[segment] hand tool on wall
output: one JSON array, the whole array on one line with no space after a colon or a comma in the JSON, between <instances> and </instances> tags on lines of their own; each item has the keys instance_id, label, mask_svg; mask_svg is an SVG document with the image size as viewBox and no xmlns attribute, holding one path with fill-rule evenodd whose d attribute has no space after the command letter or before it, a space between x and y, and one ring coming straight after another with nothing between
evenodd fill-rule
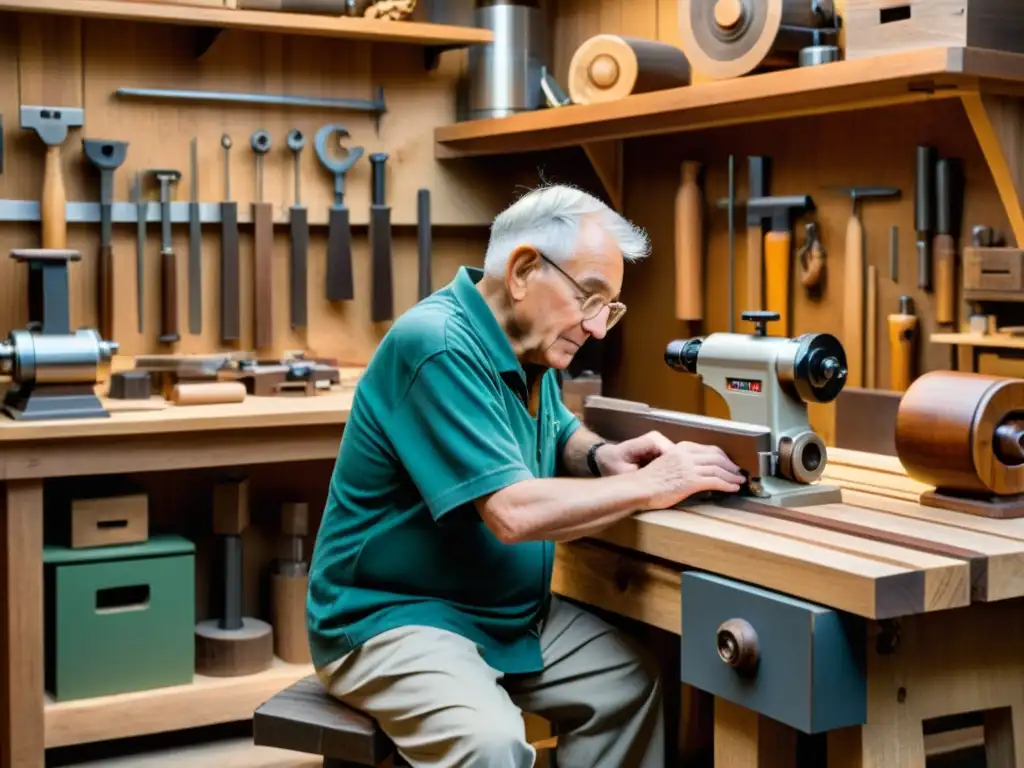
<instances>
[{"instance_id":1,"label":"hand tool on wall","mask_svg":"<svg viewBox=\"0 0 1024 768\"><path fill-rule=\"evenodd\" d=\"M914 361L916 353L917 319L912 298L907 295L899 298L899 309L897 313L891 314L887 317L889 335L891 362L891 382L890 387L893 391L902 392L908 388L913 378Z\"/></svg>"},{"instance_id":2,"label":"hand tool on wall","mask_svg":"<svg viewBox=\"0 0 1024 768\"><path fill-rule=\"evenodd\" d=\"M760 210L750 208L748 203L747 214L747 305L744 311L758 311L764 307L763 256L765 215ZM748 199L764 198L768 196L770 169L770 158L763 156L749 156L748 161Z\"/></svg>"},{"instance_id":3,"label":"hand tool on wall","mask_svg":"<svg viewBox=\"0 0 1024 768\"><path fill-rule=\"evenodd\" d=\"M889 264L890 280L894 283L898 283L899 277L899 227L893 224L890 229L889 256Z\"/></svg>"},{"instance_id":4,"label":"hand tool on wall","mask_svg":"<svg viewBox=\"0 0 1024 768\"><path fill-rule=\"evenodd\" d=\"M877 386L877 344L878 326L877 311L878 292L877 288L878 270L874 265L868 265L866 271L865 322L865 347L864 386L872 389Z\"/></svg>"},{"instance_id":5,"label":"hand tool on wall","mask_svg":"<svg viewBox=\"0 0 1024 768\"><path fill-rule=\"evenodd\" d=\"M915 226L917 237L918 287L926 291L932 291L932 246L931 239L935 225L935 179L936 151L934 147L922 145L916 148L915 199Z\"/></svg>"},{"instance_id":6,"label":"hand tool on wall","mask_svg":"<svg viewBox=\"0 0 1024 768\"><path fill-rule=\"evenodd\" d=\"M843 343L847 354L849 386L863 388L865 379L864 344L864 325L865 277L866 263L864 241L864 230L860 215L859 203L865 200L883 198L898 198L901 193L899 189L888 187L855 187L842 189L843 193L849 195L852 203L851 214L847 224L845 244L843 285L844 296L842 309L843 317Z\"/></svg>"},{"instance_id":7,"label":"hand tool on wall","mask_svg":"<svg viewBox=\"0 0 1024 768\"><path fill-rule=\"evenodd\" d=\"M432 292L431 256L432 246L430 195L430 189L420 188L417 194L418 255L418 299L424 299Z\"/></svg>"},{"instance_id":8,"label":"hand tool on wall","mask_svg":"<svg viewBox=\"0 0 1024 768\"><path fill-rule=\"evenodd\" d=\"M224 104L228 103L269 105L308 108L321 108L331 110L360 111L373 113L375 122L375 131L379 131L380 118L386 111L383 87L377 86L374 99L331 98L268 94L169 89L137 88L120 88L115 91L116 96L124 98L135 98Z\"/></svg>"},{"instance_id":9,"label":"hand tool on wall","mask_svg":"<svg viewBox=\"0 0 1024 768\"><path fill-rule=\"evenodd\" d=\"M730 154L728 158L728 190L726 203L727 207L728 229L728 255L729 260L728 269L728 327L730 334L735 328L735 209L736 205L735 184L735 156Z\"/></svg>"},{"instance_id":10,"label":"hand tool on wall","mask_svg":"<svg viewBox=\"0 0 1024 768\"><path fill-rule=\"evenodd\" d=\"M46 147L40 213L42 235L41 240L43 249L67 249L66 225L66 194L60 156L61 148L67 137L69 128L80 127L84 124L84 110L77 108L34 106L21 106L20 111L20 124L22 129L35 131Z\"/></svg>"},{"instance_id":11,"label":"hand tool on wall","mask_svg":"<svg viewBox=\"0 0 1024 768\"><path fill-rule=\"evenodd\" d=\"M765 303L768 311L779 313L780 321L771 330L770 335L788 336L790 332L790 298L791 264L793 253L793 220L796 215L815 209L812 197L805 195L757 197L749 199L747 203L748 221L763 217L768 219L770 224L764 238Z\"/></svg>"},{"instance_id":12,"label":"hand tool on wall","mask_svg":"<svg viewBox=\"0 0 1024 768\"><path fill-rule=\"evenodd\" d=\"M160 343L169 344L176 342L180 339L178 320L177 291L177 276L176 257L173 247L170 210L171 196L171 184L176 184L182 176L181 171L171 170L150 170L160 184L161 224L161 330L159 338Z\"/></svg>"},{"instance_id":13,"label":"hand tool on wall","mask_svg":"<svg viewBox=\"0 0 1024 768\"><path fill-rule=\"evenodd\" d=\"M818 222L814 221L805 223L805 232L804 241L799 251L800 277L801 285L806 289L809 296L819 296L824 276L826 252L820 238Z\"/></svg>"},{"instance_id":14,"label":"hand tool on wall","mask_svg":"<svg viewBox=\"0 0 1024 768\"><path fill-rule=\"evenodd\" d=\"M703 217L701 191L699 186L700 164L687 160L681 164L680 182L675 199L675 311L677 320L688 321L699 321L703 319Z\"/></svg>"},{"instance_id":15,"label":"hand tool on wall","mask_svg":"<svg viewBox=\"0 0 1024 768\"><path fill-rule=\"evenodd\" d=\"M369 233L372 251L371 255L372 275L371 317L372 322L380 322L393 319L392 250L390 208L386 203L385 185L387 153L377 152L369 156L373 171L372 203L370 213Z\"/></svg>"},{"instance_id":16,"label":"hand tool on wall","mask_svg":"<svg viewBox=\"0 0 1024 768\"><path fill-rule=\"evenodd\" d=\"M254 346L258 349L270 348L273 340L273 205L263 200L263 165L264 157L271 147L271 136L266 130L257 130L252 134L250 144L255 156L256 174L256 198L252 205L255 261L254 270L255 295L254 300Z\"/></svg>"},{"instance_id":17,"label":"hand tool on wall","mask_svg":"<svg viewBox=\"0 0 1024 768\"><path fill-rule=\"evenodd\" d=\"M354 285L351 246L351 236L349 211L344 202L344 175L364 154L364 147L349 147L341 159L334 157L328 149L328 140L336 134L339 145L342 139L350 135L346 128L337 124L328 124L320 129L315 136L314 147L321 164L334 175L334 201L329 213L327 257L327 297L329 301L351 300L354 296Z\"/></svg>"},{"instance_id":18,"label":"hand tool on wall","mask_svg":"<svg viewBox=\"0 0 1024 768\"><path fill-rule=\"evenodd\" d=\"M101 336L108 339L113 337L114 275L113 271L112 230L113 174L125 161L127 152L127 142L114 140L83 139L83 152L87 159L100 171L100 197L101 223L99 257L97 268L97 307L99 319L99 328Z\"/></svg>"},{"instance_id":19,"label":"hand tool on wall","mask_svg":"<svg viewBox=\"0 0 1024 768\"><path fill-rule=\"evenodd\" d=\"M142 188L142 172L136 172L132 190L132 199L135 205L136 217L136 253L137 331L142 334L144 327L144 273L148 203L143 197Z\"/></svg>"},{"instance_id":20,"label":"hand tool on wall","mask_svg":"<svg viewBox=\"0 0 1024 768\"><path fill-rule=\"evenodd\" d=\"M956 246L959 230L959 202L962 170L959 159L943 158L936 163L935 177L936 216L935 221L936 235L933 242L935 276L935 319L938 324L946 325L954 323L956 318Z\"/></svg>"},{"instance_id":21,"label":"hand tool on wall","mask_svg":"<svg viewBox=\"0 0 1024 768\"><path fill-rule=\"evenodd\" d=\"M201 333L202 321L202 237L199 202L198 157L197 138L193 137L190 144L190 183L189 228L188 297L189 331L192 335Z\"/></svg>"},{"instance_id":22,"label":"hand tool on wall","mask_svg":"<svg viewBox=\"0 0 1024 768\"><path fill-rule=\"evenodd\" d=\"M232 140L226 132L221 138L221 145L223 154L224 198L220 205L221 221L221 278L220 282L221 316L221 342L236 342L240 337L240 290L239 267L238 214L238 202L231 200L230 181L230 151L232 147Z\"/></svg>"},{"instance_id":23,"label":"hand tool on wall","mask_svg":"<svg viewBox=\"0 0 1024 768\"><path fill-rule=\"evenodd\" d=\"M290 209L291 244L290 281L291 292L290 305L291 327L296 328L305 327L307 322L307 275L309 230L307 209L301 202L301 152L306 143L306 137L299 129L293 129L287 136L287 144L294 156L294 203Z\"/></svg>"}]
</instances>

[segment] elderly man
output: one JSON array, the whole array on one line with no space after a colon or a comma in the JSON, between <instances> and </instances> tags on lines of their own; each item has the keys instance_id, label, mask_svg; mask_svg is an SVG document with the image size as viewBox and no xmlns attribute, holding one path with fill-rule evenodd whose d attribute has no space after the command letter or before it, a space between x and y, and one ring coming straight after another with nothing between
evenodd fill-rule
<instances>
[{"instance_id":1,"label":"elderly man","mask_svg":"<svg viewBox=\"0 0 1024 768\"><path fill-rule=\"evenodd\" d=\"M522 197L494 220L483 271L463 267L451 283L400 316L381 343L359 384L345 429L311 565L308 610L311 647L318 675L333 696L374 717L412 766L523 768L533 765L536 754L525 738L522 710L539 714L557 725L560 768L663 768L666 760L657 672L628 640L604 621L549 593L555 542L583 537L642 509L670 507L697 491L737 492L744 478L718 447L673 443L658 433L611 445L581 425L562 403L557 378L589 336L601 339L626 311L619 298L625 263L647 256L647 236L598 200L569 186L547 186Z\"/></svg>"}]
</instances>

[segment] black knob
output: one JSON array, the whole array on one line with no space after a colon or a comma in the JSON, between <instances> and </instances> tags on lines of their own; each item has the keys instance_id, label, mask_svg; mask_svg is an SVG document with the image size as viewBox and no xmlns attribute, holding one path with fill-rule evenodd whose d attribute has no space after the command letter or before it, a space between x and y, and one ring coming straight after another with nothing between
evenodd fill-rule
<instances>
[{"instance_id":1,"label":"black knob","mask_svg":"<svg viewBox=\"0 0 1024 768\"><path fill-rule=\"evenodd\" d=\"M696 374L699 353L702 343L702 339L681 339L672 341L667 345L664 355L665 363L676 372Z\"/></svg>"},{"instance_id":2,"label":"black knob","mask_svg":"<svg viewBox=\"0 0 1024 768\"><path fill-rule=\"evenodd\" d=\"M755 331L756 335L763 336L767 336L767 323L779 321L781 317L780 313L772 311L744 311L741 316L744 321L751 321L755 323Z\"/></svg>"}]
</instances>

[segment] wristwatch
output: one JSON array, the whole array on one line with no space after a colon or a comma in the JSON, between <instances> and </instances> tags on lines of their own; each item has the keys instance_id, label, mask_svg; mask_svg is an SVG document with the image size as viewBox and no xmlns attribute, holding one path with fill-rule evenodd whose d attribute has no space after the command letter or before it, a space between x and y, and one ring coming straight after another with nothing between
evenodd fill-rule
<instances>
[{"instance_id":1,"label":"wristwatch","mask_svg":"<svg viewBox=\"0 0 1024 768\"><path fill-rule=\"evenodd\" d=\"M608 443L604 441L595 442L588 450L587 455L587 464L591 474L595 477L600 477L601 473L596 461L596 453L599 448L607 444Z\"/></svg>"}]
</instances>

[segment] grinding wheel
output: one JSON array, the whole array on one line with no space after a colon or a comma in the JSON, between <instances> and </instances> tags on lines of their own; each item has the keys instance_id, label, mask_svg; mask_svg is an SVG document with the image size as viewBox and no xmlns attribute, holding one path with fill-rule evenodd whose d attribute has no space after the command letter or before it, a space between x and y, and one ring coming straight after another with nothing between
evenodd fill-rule
<instances>
[{"instance_id":1,"label":"grinding wheel","mask_svg":"<svg viewBox=\"0 0 1024 768\"><path fill-rule=\"evenodd\" d=\"M652 40L608 34L599 34L588 39L576 50L569 65L568 90L573 103L588 104L614 101L631 95L685 86L690 83L690 66L685 54L676 46Z\"/></svg>"},{"instance_id":2,"label":"grinding wheel","mask_svg":"<svg viewBox=\"0 0 1024 768\"><path fill-rule=\"evenodd\" d=\"M989 517L1024 517L1024 380L1012 378L953 371L933 371L919 377L903 395L897 414L895 440L897 454L909 477L936 488L922 495L921 503Z\"/></svg>"},{"instance_id":3,"label":"grinding wheel","mask_svg":"<svg viewBox=\"0 0 1024 768\"><path fill-rule=\"evenodd\" d=\"M708 79L724 79L743 76L759 68L796 66L801 49L813 43L811 33L799 29L819 28L834 18L833 0L821 0L816 3L811 0L679 0L680 44L695 72Z\"/></svg>"}]
</instances>

